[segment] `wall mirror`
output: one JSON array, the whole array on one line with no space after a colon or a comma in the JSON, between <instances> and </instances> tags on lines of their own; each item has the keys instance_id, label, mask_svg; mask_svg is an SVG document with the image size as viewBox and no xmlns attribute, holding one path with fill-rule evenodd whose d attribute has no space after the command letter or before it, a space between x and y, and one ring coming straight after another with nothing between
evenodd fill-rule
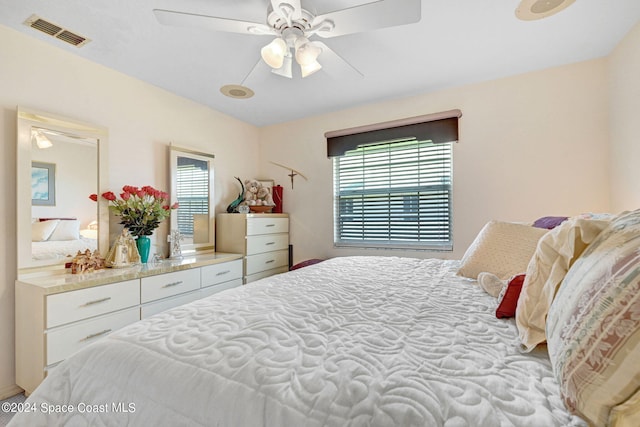
<instances>
[{"instance_id":1,"label":"wall mirror","mask_svg":"<svg viewBox=\"0 0 640 427\"><path fill-rule=\"evenodd\" d=\"M193 253L197 251L211 251L215 250L214 203L214 170L213 165L214 155L172 145L170 147L171 203L177 202L180 206L171 213L171 231L179 230L181 238L180 245L183 253Z\"/></svg>"},{"instance_id":2,"label":"wall mirror","mask_svg":"<svg viewBox=\"0 0 640 427\"><path fill-rule=\"evenodd\" d=\"M101 127L48 113L18 107L17 118L17 249L18 269L62 265L79 251L98 249L104 257L108 249L109 224L107 202L99 199L97 203L88 197L92 194L101 194L107 186L107 128Z\"/></svg>"}]
</instances>

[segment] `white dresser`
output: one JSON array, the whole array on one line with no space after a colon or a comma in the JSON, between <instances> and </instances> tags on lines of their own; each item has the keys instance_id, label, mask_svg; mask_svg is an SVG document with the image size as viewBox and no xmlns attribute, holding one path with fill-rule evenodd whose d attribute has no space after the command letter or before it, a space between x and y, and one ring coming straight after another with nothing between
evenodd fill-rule
<instances>
[{"instance_id":1,"label":"white dresser","mask_svg":"<svg viewBox=\"0 0 640 427\"><path fill-rule=\"evenodd\" d=\"M178 260L165 260L157 264L147 264L130 268L101 270L91 274L73 275L61 270L20 275L16 283L16 383L29 394L39 385L49 371L54 369L63 360L86 345L122 327L170 308L196 300L226 289L242 285L243 263L241 254L213 253L188 257Z\"/></svg>"},{"instance_id":2,"label":"white dresser","mask_svg":"<svg viewBox=\"0 0 640 427\"><path fill-rule=\"evenodd\" d=\"M216 249L226 252L240 253L244 255L244 266L243 273L244 283L248 283L271 275L288 271L289 265L289 218L287 214L272 214L261 213L257 214L216 214Z\"/></svg>"}]
</instances>

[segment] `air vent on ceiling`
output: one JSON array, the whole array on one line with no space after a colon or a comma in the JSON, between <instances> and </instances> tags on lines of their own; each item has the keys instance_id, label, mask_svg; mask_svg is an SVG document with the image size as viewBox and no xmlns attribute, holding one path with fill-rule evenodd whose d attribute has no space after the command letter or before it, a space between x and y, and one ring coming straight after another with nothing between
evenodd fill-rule
<instances>
[{"instance_id":1,"label":"air vent on ceiling","mask_svg":"<svg viewBox=\"0 0 640 427\"><path fill-rule=\"evenodd\" d=\"M79 35L49 21L42 19L36 15L32 15L24 21L24 24L58 39L78 47L85 46L91 39Z\"/></svg>"}]
</instances>

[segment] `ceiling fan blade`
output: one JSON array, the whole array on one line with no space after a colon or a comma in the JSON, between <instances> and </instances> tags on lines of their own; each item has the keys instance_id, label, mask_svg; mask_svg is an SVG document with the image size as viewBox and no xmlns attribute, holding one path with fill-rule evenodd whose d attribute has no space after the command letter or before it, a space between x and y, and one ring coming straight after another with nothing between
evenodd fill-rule
<instances>
[{"instance_id":1,"label":"ceiling fan blade","mask_svg":"<svg viewBox=\"0 0 640 427\"><path fill-rule=\"evenodd\" d=\"M322 52L317 59L322 64L324 73L336 78L363 78L364 76L360 71L321 41L313 41L312 44L321 48Z\"/></svg>"},{"instance_id":2,"label":"ceiling fan blade","mask_svg":"<svg viewBox=\"0 0 640 427\"><path fill-rule=\"evenodd\" d=\"M211 16L159 9L154 9L153 11L159 23L166 25L186 27L194 27L217 31L247 34L270 35L276 34L274 29L265 24L236 20Z\"/></svg>"},{"instance_id":3,"label":"ceiling fan blade","mask_svg":"<svg viewBox=\"0 0 640 427\"><path fill-rule=\"evenodd\" d=\"M315 34L324 38L334 37L349 34L374 30L382 28L414 23L418 22L421 18L421 0L379 0L373 2L316 16L312 24Z\"/></svg>"},{"instance_id":4,"label":"ceiling fan blade","mask_svg":"<svg viewBox=\"0 0 640 427\"><path fill-rule=\"evenodd\" d=\"M270 0L274 11L280 11L283 17L290 18L287 20L296 20L302 18L302 8L300 0Z\"/></svg>"}]
</instances>

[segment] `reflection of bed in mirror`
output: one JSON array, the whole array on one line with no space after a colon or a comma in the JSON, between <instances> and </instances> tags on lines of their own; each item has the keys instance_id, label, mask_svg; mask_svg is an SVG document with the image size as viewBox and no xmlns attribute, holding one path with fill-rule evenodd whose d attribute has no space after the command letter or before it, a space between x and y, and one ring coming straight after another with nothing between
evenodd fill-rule
<instances>
[{"instance_id":1,"label":"reflection of bed in mirror","mask_svg":"<svg viewBox=\"0 0 640 427\"><path fill-rule=\"evenodd\" d=\"M65 255L75 255L79 251L99 249L104 256L109 246L109 215L106 201L94 201L89 195L102 193L107 185L107 129L102 127L53 114L19 108L17 124L17 195L17 258L19 274L30 268L41 268L47 266L58 266L68 261ZM73 228L74 237L32 238L34 218L39 219L78 219L79 226ZM44 178L37 176L38 162L52 165L51 172ZM44 204L37 201L46 198L49 203ZM48 186L40 185L44 179Z\"/></svg>"},{"instance_id":2,"label":"reflection of bed in mirror","mask_svg":"<svg viewBox=\"0 0 640 427\"><path fill-rule=\"evenodd\" d=\"M97 241L97 231L95 227L95 221L90 222L86 227L81 229L81 221L74 218L36 218L32 220L32 256L33 260L48 260L61 259L76 255L78 251L83 252L88 249L92 252L96 250L98 246Z\"/></svg>"}]
</instances>

